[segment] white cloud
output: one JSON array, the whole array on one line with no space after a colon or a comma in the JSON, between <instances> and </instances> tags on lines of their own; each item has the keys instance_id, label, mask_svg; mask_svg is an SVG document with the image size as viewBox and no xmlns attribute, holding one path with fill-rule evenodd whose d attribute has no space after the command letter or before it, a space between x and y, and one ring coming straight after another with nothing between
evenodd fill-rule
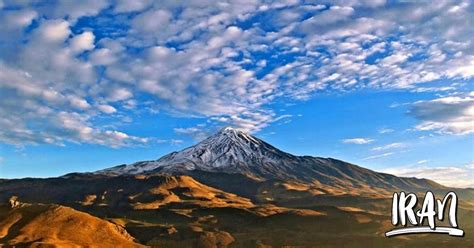
<instances>
[{"instance_id":1,"label":"white cloud","mask_svg":"<svg viewBox=\"0 0 474 248\"><path fill-rule=\"evenodd\" d=\"M392 143L382 146L375 147L370 150L374 151L382 151L395 149L400 148L406 147L406 144L398 142L394 143Z\"/></svg>"},{"instance_id":2,"label":"white cloud","mask_svg":"<svg viewBox=\"0 0 474 248\"><path fill-rule=\"evenodd\" d=\"M200 131L202 130L196 127L191 127L189 128L174 128L174 130L176 133L185 134L190 134L195 133Z\"/></svg>"},{"instance_id":3,"label":"white cloud","mask_svg":"<svg viewBox=\"0 0 474 248\"><path fill-rule=\"evenodd\" d=\"M53 18L64 18L66 17L75 22L79 18L85 16L93 16L97 15L100 11L109 6L109 0L84 0L79 2L67 0L59 0L54 3L54 8L51 7L45 10L48 17Z\"/></svg>"},{"instance_id":4,"label":"white cloud","mask_svg":"<svg viewBox=\"0 0 474 248\"><path fill-rule=\"evenodd\" d=\"M136 30L140 32L158 32L163 29L168 25L172 18L172 14L165 10L160 9L156 10L150 10L139 15L133 19L132 23L132 27Z\"/></svg>"},{"instance_id":5,"label":"white cloud","mask_svg":"<svg viewBox=\"0 0 474 248\"><path fill-rule=\"evenodd\" d=\"M108 96L108 99L111 101L120 101L128 99L132 97L133 95L133 93L127 89L125 88L115 88L111 90Z\"/></svg>"},{"instance_id":6,"label":"white cloud","mask_svg":"<svg viewBox=\"0 0 474 248\"><path fill-rule=\"evenodd\" d=\"M440 92L453 91L457 89L454 87L448 86L444 86L446 87L419 87L413 90L413 92Z\"/></svg>"},{"instance_id":7,"label":"white cloud","mask_svg":"<svg viewBox=\"0 0 474 248\"><path fill-rule=\"evenodd\" d=\"M420 101L413 104L409 114L422 122L414 128L418 130L425 131L436 131L442 133L455 134L459 135L473 133L474 131L474 94L472 93L468 95L463 95L443 97L427 101Z\"/></svg>"},{"instance_id":8,"label":"white cloud","mask_svg":"<svg viewBox=\"0 0 474 248\"><path fill-rule=\"evenodd\" d=\"M173 139L170 141L172 145L179 145L183 143L185 141L177 139Z\"/></svg>"},{"instance_id":9,"label":"white cloud","mask_svg":"<svg viewBox=\"0 0 474 248\"><path fill-rule=\"evenodd\" d=\"M390 66L392 65L401 63L407 60L408 59L408 55L399 53L398 54L394 54L386 57L381 61L382 65L386 66Z\"/></svg>"},{"instance_id":10,"label":"white cloud","mask_svg":"<svg viewBox=\"0 0 474 248\"><path fill-rule=\"evenodd\" d=\"M117 4L114 8L114 10L118 13L140 11L148 7L153 2L150 0L117 0Z\"/></svg>"},{"instance_id":11,"label":"white cloud","mask_svg":"<svg viewBox=\"0 0 474 248\"><path fill-rule=\"evenodd\" d=\"M36 11L28 9L27 9L15 12L8 12L2 17L0 17L0 19L2 23L3 28L10 29L15 29L22 28L28 26L32 23L33 20L37 18L38 14Z\"/></svg>"},{"instance_id":12,"label":"white cloud","mask_svg":"<svg viewBox=\"0 0 474 248\"><path fill-rule=\"evenodd\" d=\"M474 187L474 169L468 166L447 166L439 167L417 166L409 166L411 167L406 167L390 168L383 171L383 172L405 177L410 177L425 178L433 180L438 183L448 186L465 188L466 187Z\"/></svg>"},{"instance_id":13,"label":"white cloud","mask_svg":"<svg viewBox=\"0 0 474 248\"><path fill-rule=\"evenodd\" d=\"M0 90L4 93L0 105L0 113L3 117L0 121L0 142L20 146L31 144L38 144L45 143L62 145L68 142L96 144L113 147L120 147L148 143L149 139L137 137L117 131L94 126L90 119L95 115L91 110L91 105L82 97L75 95L67 95L52 89L33 78L26 72L7 67L0 63ZM113 109L103 106L98 107L109 112Z\"/></svg>"},{"instance_id":14,"label":"white cloud","mask_svg":"<svg viewBox=\"0 0 474 248\"><path fill-rule=\"evenodd\" d=\"M158 4L147 0L136 1L120 0L113 6L106 0L69 1L61 0L54 4L46 3L38 4L5 2L5 6L0 10L0 69L0 88L9 92L8 101L17 101L16 105L4 101L0 106L3 116L9 116L5 122L0 142L26 143L56 140L85 141L66 128L60 133L58 125L47 126L48 120L61 112L78 115L85 125L102 134L106 129L93 122L98 106L116 106L116 110L132 116L144 109L164 111L175 115L208 118L210 128L224 123L250 131L258 131L280 118L269 106L279 99L304 100L312 98L318 91L346 91L370 88L386 90L397 89L428 91L423 83L442 78L448 80L465 80L473 77L474 54L472 19L469 2L444 2L436 5L423 2L398 3L381 0L340 2L338 6L328 2L300 4L296 1L266 3L256 0L225 1L216 5L200 1L163 1ZM418 129L440 131L446 133L470 133L473 128L467 126L472 111L466 108L458 117L449 116L449 121L413 114L422 121ZM77 19L88 15L94 25L83 24L77 26ZM414 104L414 111L431 104L427 102ZM27 123L45 123L32 130ZM6 130L7 123L18 123L16 128ZM269 54L264 59L254 54ZM11 113L22 113L22 117L16 117Z\"/></svg>"},{"instance_id":15,"label":"white cloud","mask_svg":"<svg viewBox=\"0 0 474 248\"><path fill-rule=\"evenodd\" d=\"M394 154L393 152L389 152L385 153L376 155L369 156L363 159L364 160L370 160L382 158L390 156Z\"/></svg>"},{"instance_id":16,"label":"white cloud","mask_svg":"<svg viewBox=\"0 0 474 248\"><path fill-rule=\"evenodd\" d=\"M191 136L194 140L199 141L200 141L206 138L210 135L210 133L206 128L205 124L201 124L203 125L198 125L193 127L183 128L174 128L174 132L178 134L183 134ZM171 143L173 144L177 143L172 141Z\"/></svg>"},{"instance_id":17,"label":"white cloud","mask_svg":"<svg viewBox=\"0 0 474 248\"><path fill-rule=\"evenodd\" d=\"M354 14L354 10L352 7L346 6L332 6L327 10L320 13L310 18L304 22L301 28L304 30L308 30L318 28L314 26L325 25L348 19L350 16Z\"/></svg>"},{"instance_id":18,"label":"white cloud","mask_svg":"<svg viewBox=\"0 0 474 248\"><path fill-rule=\"evenodd\" d=\"M98 105L97 108L101 111L105 113L110 114L117 112L117 110L112 106L104 104L100 105Z\"/></svg>"},{"instance_id":19,"label":"white cloud","mask_svg":"<svg viewBox=\"0 0 474 248\"><path fill-rule=\"evenodd\" d=\"M283 114L285 115L281 115L273 119L273 123L274 122L284 119L288 119L294 116L289 114Z\"/></svg>"},{"instance_id":20,"label":"white cloud","mask_svg":"<svg viewBox=\"0 0 474 248\"><path fill-rule=\"evenodd\" d=\"M40 27L35 31L38 36L41 37L42 42L43 41L50 42L62 42L66 40L70 34L69 24L67 21L58 19L59 20L52 20L44 21Z\"/></svg>"},{"instance_id":21,"label":"white cloud","mask_svg":"<svg viewBox=\"0 0 474 248\"><path fill-rule=\"evenodd\" d=\"M110 65L117 61L116 54L115 56L114 52L107 48L100 48L102 49L95 50L90 56L91 63L95 65Z\"/></svg>"},{"instance_id":22,"label":"white cloud","mask_svg":"<svg viewBox=\"0 0 474 248\"><path fill-rule=\"evenodd\" d=\"M348 144L368 144L373 142L375 140L368 138L349 138L351 139L346 139L342 140L343 143Z\"/></svg>"},{"instance_id":23,"label":"white cloud","mask_svg":"<svg viewBox=\"0 0 474 248\"><path fill-rule=\"evenodd\" d=\"M72 95L68 97L70 104L75 108L82 110L88 109L90 106L91 105L87 102L88 101L77 96Z\"/></svg>"},{"instance_id":24,"label":"white cloud","mask_svg":"<svg viewBox=\"0 0 474 248\"><path fill-rule=\"evenodd\" d=\"M378 131L378 133L382 134L386 134L394 132L394 130L389 128L380 128Z\"/></svg>"},{"instance_id":25,"label":"white cloud","mask_svg":"<svg viewBox=\"0 0 474 248\"><path fill-rule=\"evenodd\" d=\"M71 48L74 52L79 53L85 51L90 50L94 48L94 39L95 37L93 33L89 31L85 32L82 33L82 34L74 36L71 40L70 43Z\"/></svg>"}]
</instances>

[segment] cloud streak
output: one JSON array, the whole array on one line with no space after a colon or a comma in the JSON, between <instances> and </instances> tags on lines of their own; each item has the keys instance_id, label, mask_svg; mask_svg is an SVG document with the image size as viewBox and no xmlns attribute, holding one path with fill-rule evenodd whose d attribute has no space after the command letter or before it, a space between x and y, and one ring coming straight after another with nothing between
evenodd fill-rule
<instances>
[{"instance_id":1,"label":"cloud streak","mask_svg":"<svg viewBox=\"0 0 474 248\"><path fill-rule=\"evenodd\" d=\"M409 177L425 178L433 180L441 184L448 186L455 187L459 187L463 188L470 187L474 188L474 169L472 165L458 166L427 167L429 166L418 166L402 167L385 169L383 172L394 174L398 176Z\"/></svg>"},{"instance_id":2,"label":"cloud streak","mask_svg":"<svg viewBox=\"0 0 474 248\"><path fill-rule=\"evenodd\" d=\"M458 95L439 98L427 101L420 101L413 104L410 110L409 114L422 122L415 127L417 130L426 131L434 130L440 133L461 135L474 133L474 92L464 95Z\"/></svg>"},{"instance_id":3,"label":"cloud streak","mask_svg":"<svg viewBox=\"0 0 474 248\"><path fill-rule=\"evenodd\" d=\"M375 147L370 150L374 151L382 151L396 149L406 147L406 144L398 142L394 142L396 143L392 143L382 146Z\"/></svg>"},{"instance_id":4,"label":"cloud streak","mask_svg":"<svg viewBox=\"0 0 474 248\"><path fill-rule=\"evenodd\" d=\"M390 156L394 154L393 152L387 152L385 153L384 153L376 155L369 156L363 159L364 160L371 160L378 159Z\"/></svg>"},{"instance_id":5,"label":"cloud streak","mask_svg":"<svg viewBox=\"0 0 474 248\"><path fill-rule=\"evenodd\" d=\"M371 143L375 140L368 138L349 138L351 139L346 139L342 140L342 143L347 144L353 144L362 145Z\"/></svg>"}]
</instances>

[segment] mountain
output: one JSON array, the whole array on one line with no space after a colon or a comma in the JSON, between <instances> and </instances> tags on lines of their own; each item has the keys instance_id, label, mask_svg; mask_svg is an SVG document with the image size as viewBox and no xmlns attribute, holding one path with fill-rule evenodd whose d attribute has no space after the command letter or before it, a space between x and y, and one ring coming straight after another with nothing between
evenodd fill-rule
<instances>
[{"instance_id":1,"label":"mountain","mask_svg":"<svg viewBox=\"0 0 474 248\"><path fill-rule=\"evenodd\" d=\"M0 203L10 201L8 205L0 205L0 246L95 247L131 247L143 245L154 247L331 247L365 247L369 244L375 247L436 247L449 241L452 247L467 247L474 242L474 193L473 189L450 189L427 179L403 178L370 170L336 159L294 155L284 152L253 136L233 128L225 128L197 144L181 151L171 153L157 160L140 162L115 167L92 173L73 173L54 178L29 178L0 180ZM455 190L459 198L458 220L466 235L462 240L439 234L426 239L415 235L387 239L383 234L392 228L391 219L392 194L401 190L423 194L429 189L439 198L449 191Z\"/></svg>"},{"instance_id":2,"label":"mountain","mask_svg":"<svg viewBox=\"0 0 474 248\"><path fill-rule=\"evenodd\" d=\"M287 161L294 160L295 156L281 151L261 140L246 133L230 127L227 127L222 129L217 133L195 145L178 152L173 152L155 161L149 161L139 162L125 166L120 166L100 171L97 173L128 174L137 174L147 172L182 172L194 170L199 170L213 172L238 173L244 174L249 173L263 175L277 174L279 170L285 169Z\"/></svg>"},{"instance_id":3,"label":"mountain","mask_svg":"<svg viewBox=\"0 0 474 248\"><path fill-rule=\"evenodd\" d=\"M374 171L336 159L305 156L297 156L281 151L264 141L242 131L227 126L213 135L195 145L178 152L173 152L157 160L137 162L132 164L118 166L95 172L99 174L115 175L161 173L199 175L206 173L218 173L230 175L240 175L259 180L277 180L306 183L349 189L347 188L408 189L406 190L429 188L444 189L445 187L427 179L405 178Z\"/></svg>"}]
</instances>

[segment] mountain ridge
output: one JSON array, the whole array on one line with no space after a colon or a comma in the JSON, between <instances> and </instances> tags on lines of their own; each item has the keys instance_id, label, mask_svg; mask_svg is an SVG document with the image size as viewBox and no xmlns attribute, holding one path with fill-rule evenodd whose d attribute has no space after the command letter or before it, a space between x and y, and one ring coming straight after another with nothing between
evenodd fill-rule
<instances>
[{"instance_id":1,"label":"mountain ridge","mask_svg":"<svg viewBox=\"0 0 474 248\"><path fill-rule=\"evenodd\" d=\"M258 179L267 180L271 179L297 181L306 183L328 185L334 187L398 189L409 189L432 188L442 189L446 187L428 179L399 177L389 174L377 172L338 159L307 156L297 156L283 151L258 138L239 130L229 127L225 127L215 134L194 145L177 152L170 153L156 160L136 162L132 164L114 167L94 172L98 174L116 175L127 174L141 174L158 173L181 174L192 174L197 171L233 174L239 174Z\"/></svg>"}]
</instances>

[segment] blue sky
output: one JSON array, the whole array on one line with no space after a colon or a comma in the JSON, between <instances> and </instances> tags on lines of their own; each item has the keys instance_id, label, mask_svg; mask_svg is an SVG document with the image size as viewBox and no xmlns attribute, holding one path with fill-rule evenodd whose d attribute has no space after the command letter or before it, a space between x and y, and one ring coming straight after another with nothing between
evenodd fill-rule
<instances>
[{"instance_id":1,"label":"blue sky","mask_svg":"<svg viewBox=\"0 0 474 248\"><path fill-rule=\"evenodd\" d=\"M435 5L428 2L392 1L300 1L294 0L274 2L254 0L220 1L115 1L101 0L74 2L70 1L22 2L0 0L0 178L56 176L75 171L91 171L119 164L158 158L167 153L191 145L224 126L233 126L250 132L284 150L296 154L339 158L368 168L404 176L427 177L452 186L474 186L474 50L473 7L469 1L446 1Z\"/></svg>"}]
</instances>

